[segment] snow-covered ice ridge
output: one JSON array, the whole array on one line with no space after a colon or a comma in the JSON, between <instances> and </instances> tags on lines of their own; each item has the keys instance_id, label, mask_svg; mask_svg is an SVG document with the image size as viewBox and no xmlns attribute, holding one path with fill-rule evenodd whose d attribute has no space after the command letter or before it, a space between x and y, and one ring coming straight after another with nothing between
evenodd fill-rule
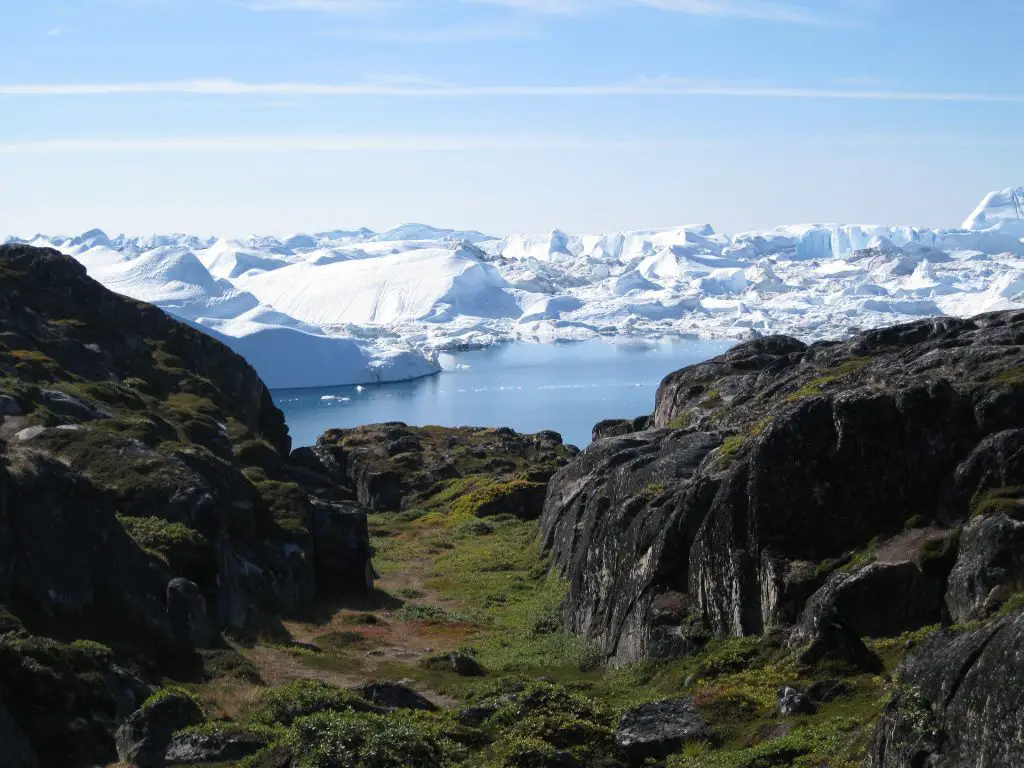
<instances>
[{"instance_id":1,"label":"snow-covered ice ridge","mask_svg":"<svg viewBox=\"0 0 1024 768\"><path fill-rule=\"evenodd\" d=\"M934 315L968 316L987 311L1024 306L1024 187L989 194L960 228L944 230L858 225L800 225L726 236L705 225L599 235L552 234L501 238L410 224L379 234L366 229L238 240L198 238L186 235L110 238L98 229L73 238L38 236L27 242L55 247L79 260L93 277L115 291L153 304L221 339L247 358L273 388L354 384L410 379L438 371L438 352L511 340L577 340L600 336L740 338L781 332L810 340L842 337L858 330Z\"/></svg>"}]
</instances>

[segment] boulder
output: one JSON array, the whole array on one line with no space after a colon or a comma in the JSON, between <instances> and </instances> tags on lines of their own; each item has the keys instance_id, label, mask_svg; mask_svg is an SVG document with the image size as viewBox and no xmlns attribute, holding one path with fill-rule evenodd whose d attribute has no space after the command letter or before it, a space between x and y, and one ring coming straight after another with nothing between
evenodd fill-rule
<instances>
[{"instance_id":1,"label":"boulder","mask_svg":"<svg viewBox=\"0 0 1024 768\"><path fill-rule=\"evenodd\" d=\"M364 595L373 590L373 573L366 510L358 504L331 502L314 499L312 503L312 526L313 546L318 594L325 596Z\"/></svg>"},{"instance_id":2,"label":"boulder","mask_svg":"<svg viewBox=\"0 0 1024 768\"><path fill-rule=\"evenodd\" d=\"M778 694L777 710L780 715L786 717L801 715L811 715L817 713L817 706L811 697L789 686L781 688Z\"/></svg>"},{"instance_id":3,"label":"boulder","mask_svg":"<svg viewBox=\"0 0 1024 768\"><path fill-rule=\"evenodd\" d=\"M853 633L859 636L876 638L893 637L920 627L940 622L943 603L943 581L924 575L916 563L908 561L897 563L873 563L855 570L834 573L822 587L810 597L798 623L799 630L805 640L809 640L818 624L824 620L839 621Z\"/></svg>"},{"instance_id":4,"label":"boulder","mask_svg":"<svg viewBox=\"0 0 1024 768\"><path fill-rule=\"evenodd\" d=\"M961 533L958 557L949 578L945 602L952 620L957 623L983 618L998 608L1013 594L1024 591L1024 521L994 510L988 513L979 515L970 520Z\"/></svg>"},{"instance_id":5,"label":"boulder","mask_svg":"<svg viewBox=\"0 0 1024 768\"><path fill-rule=\"evenodd\" d=\"M199 724L203 719L202 711L191 697L171 691L164 695L159 695L134 713L116 730L116 745L119 759L130 768L163 768L167 751L174 733L189 726Z\"/></svg>"},{"instance_id":6,"label":"boulder","mask_svg":"<svg viewBox=\"0 0 1024 768\"><path fill-rule=\"evenodd\" d=\"M367 701L374 705L388 709L407 709L427 711L434 711L438 708L425 697L403 684L392 681L384 681L366 684L354 690Z\"/></svg>"},{"instance_id":7,"label":"boulder","mask_svg":"<svg viewBox=\"0 0 1024 768\"><path fill-rule=\"evenodd\" d=\"M468 677L478 677L486 675L486 671L480 663L474 658L467 654L459 652L455 652L448 655L447 659L452 671L461 676Z\"/></svg>"},{"instance_id":8,"label":"boulder","mask_svg":"<svg viewBox=\"0 0 1024 768\"><path fill-rule=\"evenodd\" d=\"M650 416L643 416L633 419L614 419L602 421L593 427L592 434L592 440L597 440L612 437L618 437L642 431L648 428L650 420Z\"/></svg>"},{"instance_id":9,"label":"boulder","mask_svg":"<svg viewBox=\"0 0 1024 768\"><path fill-rule=\"evenodd\" d=\"M876 727L869 755L871 768L918 768L922 766L1024 766L1024 731L1021 727L1021 702L1024 697L1024 664L1019 663L1024 654L1024 611L1017 612L980 629L964 632L940 631L925 639L907 658L898 670L900 685Z\"/></svg>"},{"instance_id":10,"label":"boulder","mask_svg":"<svg viewBox=\"0 0 1024 768\"><path fill-rule=\"evenodd\" d=\"M258 752L266 746L266 739L238 728L212 728L179 732L172 737L165 755L166 765L198 765L210 763L234 763Z\"/></svg>"},{"instance_id":11,"label":"boulder","mask_svg":"<svg viewBox=\"0 0 1024 768\"><path fill-rule=\"evenodd\" d=\"M821 618L810 633L808 644L797 654L797 659L800 664L809 667L813 667L823 663L849 670L853 673L866 672L877 674L884 672L884 664L864 643L858 635L853 632L840 621Z\"/></svg>"},{"instance_id":12,"label":"boulder","mask_svg":"<svg viewBox=\"0 0 1024 768\"><path fill-rule=\"evenodd\" d=\"M167 612L174 635L182 643L197 648L206 648L215 636L207 614L206 602L198 586L193 582L183 578L175 578L168 582L166 590L166 600Z\"/></svg>"},{"instance_id":13,"label":"boulder","mask_svg":"<svg viewBox=\"0 0 1024 768\"><path fill-rule=\"evenodd\" d=\"M623 757L631 763L640 764L649 759L660 759L679 751L689 742L706 740L711 736L707 725L697 712L692 698L664 700L641 705L628 710L622 715L616 734L616 744Z\"/></svg>"}]
</instances>

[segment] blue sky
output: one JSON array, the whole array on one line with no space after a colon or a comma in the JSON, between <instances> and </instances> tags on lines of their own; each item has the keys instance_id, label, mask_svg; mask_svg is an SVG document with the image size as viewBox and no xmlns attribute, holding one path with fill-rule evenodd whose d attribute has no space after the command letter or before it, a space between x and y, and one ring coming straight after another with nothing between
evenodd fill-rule
<instances>
[{"instance_id":1,"label":"blue sky","mask_svg":"<svg viewBox=\"0 0 1024 768\"><path fill-rule=\"evenodd\" d=\"M0 0L5 36L0 65L0 233L77 232L97 225L114 232L184 231L232 235L367 226L380 229L408 220L501 233L549 230L606 231L706 221L728 233L795 222L826 221L957 226L987 191L1024 182L1024 65L1018 53L1024 24L1024 1L1012 0L607 0Z\"/></svg>"}]
</instances>

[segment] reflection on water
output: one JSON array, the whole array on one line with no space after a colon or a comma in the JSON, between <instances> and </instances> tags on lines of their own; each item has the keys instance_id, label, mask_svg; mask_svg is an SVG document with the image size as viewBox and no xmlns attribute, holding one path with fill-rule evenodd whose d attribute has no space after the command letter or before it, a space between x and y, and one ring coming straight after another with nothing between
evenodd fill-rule
<instances>
[{"instance_id":1,"label":"reflection on water","mask_svg":"<svg viewBox=\"0 0 1024 768\"><path fill-rule=\"evenodd\" d=\"M507 426L527 434L550 428L561 433L567 442L582 446L589 444L592 426L605 418L630 418L652 412L657 387L665 375L684 366L705 360L726 351L732 343L669 339L658 341L604 340L559 344L510 344L442 356L443 372L430 378L391 384L275 391L274 400L284 412L296 447L312 444L325 429L398 420L412 425L475 426Z\"/></svg>"}]
</instances>

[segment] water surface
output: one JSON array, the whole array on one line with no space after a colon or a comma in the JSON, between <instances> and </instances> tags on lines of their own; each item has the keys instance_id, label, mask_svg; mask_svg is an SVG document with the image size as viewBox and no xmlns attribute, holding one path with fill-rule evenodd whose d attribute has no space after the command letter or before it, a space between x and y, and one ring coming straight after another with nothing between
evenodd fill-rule
<instances>
[{"instance_id":1,"label":"water surface","mask_svg":"<svg viewBox=\"0 0 1024 768\"><path fill-rule=\"evenodd\" d=\"M653 412L656 389L665 375L687 365L700 362L726 351L733 343L670 339L653 341L601 340L573 343L545 344L516 343L441 356L442 372L436 376L402 383L274 391L274 400L285 414L295 446L312 445L325 429L391 421L418 425L510 427L525 434L550 429L561 433L565 441L582 447L590 443L593 424L608 418L629 418Z\"/></svg>"}]
</instances>

